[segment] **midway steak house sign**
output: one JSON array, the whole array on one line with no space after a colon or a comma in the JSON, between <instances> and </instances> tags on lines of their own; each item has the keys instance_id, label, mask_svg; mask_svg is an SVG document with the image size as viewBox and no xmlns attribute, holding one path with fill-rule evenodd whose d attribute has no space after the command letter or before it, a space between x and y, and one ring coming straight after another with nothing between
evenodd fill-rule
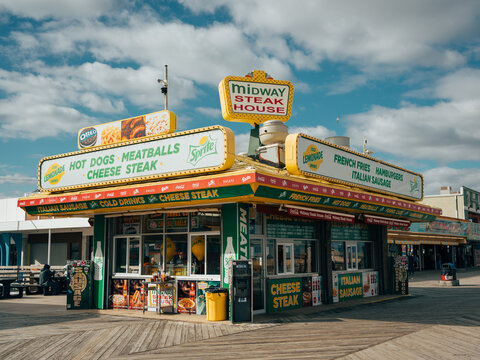
<instances>
[{"instance_id":1,"label":"midway steak house sign","mask_svg":"<svg viewBox=\"0 0 480 360\"><path fill-rule=\"evenodd\" d=\"M277 119L285 122L290 118L293 93L293 86L289 81L274 80L262 71L256 71L244 77L229 76L223 79L219 85L219 91L223 117L228 121L234 121L247 122L253 125L262 123L267 120Z\"/></svg>"},{"instance_id":2,"label":"midway steak house sign","mask_svg":"<svg viewBox=\"0 0 480 360\"><path fill-rule=\"evenodd\" d=\"M292 134L287 136L285 147L286 151L286 167L289 173L323 178L336 182L351 185L356 185L368 189L372 189L405 198L419 200L423 198L423 179L421 175L400 168L362 155L353 151L347 150L303 134Z\"/></svg>"},{"instance_id":3,"label":"midway steak house sign","mask_svg":"<svg viewBox=\"0 0 480 360\"><path fill-rule=\"evenodd\" d=\"M234 160L234 135L230 129L219 126L207 127L166 136L152 140L131 144L112 146L108 148L99 148L55 156L42 159L39 166L39 188L43 191L88 187L98 185L145 180L191 173L198 173L210 171L218 171L230 168Z\"/></svg>"}]
</instances>

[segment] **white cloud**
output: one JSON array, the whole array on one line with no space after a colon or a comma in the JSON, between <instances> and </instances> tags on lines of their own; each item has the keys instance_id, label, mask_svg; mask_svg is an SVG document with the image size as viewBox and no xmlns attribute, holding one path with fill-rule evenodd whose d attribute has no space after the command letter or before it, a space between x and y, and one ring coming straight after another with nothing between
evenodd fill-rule
<instances>
[{"instance_id":1,"label":"white cloud","mask_svg":"<svg viewBox=\"0 0 480 360\"><path fill-rule=\"evenodd\" d=\"M126 68L116 68L100 63L86 63L79 66L50 67L38 62L31 65L33 73L11 72L0 70L0 89L7 93L7 97L0 100L0 127L3 131L3 137L16 137L34 139L57 135L63 132L74 133L81 127L96 123L117 120L123 116L118 115L125 112L125 101L129 101L136 106L145 109L145 113L163 108L163 96L157 81L158 73L154 68L142 67L138 69ZM170 90L173 95L170 99L171 106L178 106L186 99L195 96L195 90L191 81L171 76L169 80ZM81 110L83 107L102 116L99 120Z\"/></svg>"},{"instance_id":2,"label":"white cloud","mask_svg":"<svg viewBox=\"0 0 480 360\"><path fill-rule=\"evenodd\" d=\"M448 67L461 64L466 60L460 53L448 48L442 48L437 45L468 38L473 39L475 35L471 31L475 26L480 9L478 3L472 2L453 3L447 0L418 2L414 0L398 2L386 2L381 0L332 2L312 0L298 3L287 0L241 1L183 1L184 5L199 14L203 11L211 13L216 8L223 6L227 8L236 23L252 36L269 37L284 36L292 40L295 46L300 48L318 62L325 58L336 61L347 61L359 64L375 63L380 64L433 66Z\"/></svg>"},{"instance_id":3,"label":"white cloud","mask_svg":"<svg viewBox=\"0 0 480 360\"><path fill-rule=\"evenodd\" d=\"M465 186L476 190L480 189L480 169L476 168L467 168L459 169L448 167L439 167L427 170L423 172L425 187L425 195L436 195L440 193L440 187L445 186L450 186L458 191L461 186Z\"/></svg>"},{"instance_id":4,"label":"white cloud","mask_svg":"<svg viewBox=\"0 0 480 360\"><path fill-rule=\"evenodd\" d=\"M461 101L470 100L475 100L480 99L480 69L465 68L447 75L439 80L435 88L434 93L437 97L445 99Z\"/></svg>"},{"instance_id":5,"label":"white cloud","mask_svg":"<svg viewBox=\"0 0 480 360\"><path fill-rule=\"evenodd\" d=\"M36 184L37 180L36 178L23 175L15 173L16 174L6 175L0 175L0 184L12 183L27 184L32 184L32 185Z\"/></svg>"},{"instance_id":6,"label":"white cloud","mask_svg":"<svg viewBox=\"0 0 480 360\"><path fill-rule=\"evenodd\" d=\"M430 160L442 165L458 161L479 161L480 147L480 129L477 124L480 119L480 70L468 68L453 72L434 82L430 88L419 89L416 93L410 91L407 96L419 95L423 98L439 97L445 99L428 106L417 106L404 101L398 109L375 106L365 113L348 116L346 122L348 127L347 133L358 146L363 136L367 137L369 146L372 150L389 154L400 157L403 162L412 162L412 160Z\"/></svg>"},{"instance_id":7,"label":"white cloud","mask_svg":"<svg viewBox=\"0 0 480 360\"><path fill-rule=\"evenodd\" d=\"M32 18L38 20L51 17L64 18L96 17L109 12L114 4L114 0L104 0L100 1L96 0L84 0L80 1L76 0L17 0L13 1L9 0L0 0L0 11L5 11L19 16Z\"/></svg>"},{"instance_id":8,"label":"white cloud","mask_svg":"<svg viewBox=\"0 0 480 360\"><path fill-rule=\"evenodd\" d=\"M221 110L218 108L217 108L198 107L195 110L200 113L206 116L213 118L221 118L222 114L221 115Z\"/></svg>"}]
</instances>

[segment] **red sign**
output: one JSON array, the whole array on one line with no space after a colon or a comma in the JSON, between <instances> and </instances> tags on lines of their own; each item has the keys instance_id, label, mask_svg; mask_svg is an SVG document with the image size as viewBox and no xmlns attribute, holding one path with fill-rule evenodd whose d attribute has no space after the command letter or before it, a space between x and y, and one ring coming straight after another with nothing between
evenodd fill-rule
<instances>
[{"instance_id":1,"label":"red sign","mask_svg":"<svg viewBox=\"0 0 480 360\"><path fill-rule=\"evenodd\" d=\"M354 223L355 217L351 215L336 214L329 212L325 212L317 210L306 210L294 208L288 208L288 215L313 219L330 221L348 223Z\"/></svg>"},{"instance_id":2,"label":"red sign","mask_svg":"<svg viewBox=\"0 0 480 360\"><path fill-rule=\"evenodd\" d=\"M365 223L369 224L382 225L398 227L406 228L410 226L410 222L401 220L391 219L384 218L367 215L365 215Z\"/></svg>"}]
</instances>

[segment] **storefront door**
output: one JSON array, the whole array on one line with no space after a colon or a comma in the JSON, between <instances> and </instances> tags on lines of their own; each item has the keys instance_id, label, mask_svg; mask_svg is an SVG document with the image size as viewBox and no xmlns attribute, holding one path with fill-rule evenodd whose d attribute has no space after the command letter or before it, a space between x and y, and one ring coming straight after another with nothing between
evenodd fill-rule
<instances>
[{"instance_id":1,"label":"storefront door","mask_svg":"<svg viewBox=\"0 0 480 360\"><path fill-rule=\"evenodd\" d=\"M251 251L251 255L253 270L253 307L254 313L265 313L265 279L264 256L264 240L261 238L251 238L250 241Z\"/></svg>"}]
</instances>

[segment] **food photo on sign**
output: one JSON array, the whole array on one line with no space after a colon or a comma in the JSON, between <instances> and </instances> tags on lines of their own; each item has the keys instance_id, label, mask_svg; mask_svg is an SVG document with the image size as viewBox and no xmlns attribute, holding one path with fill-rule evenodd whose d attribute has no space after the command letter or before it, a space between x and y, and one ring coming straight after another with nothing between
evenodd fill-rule
<instances>
[{"instance_id":1,"label":"food photo on sign","mask_svg":"<svg viewBox=\"0 0 480 360\"><path fill-rule=\"evenodd\" d=\"M176 127L176 121L174 113L168 110L164 110L148 114L134 117L102 124L86 127L79 130L78 135L78 145L79 149L83 149L98 146L111 144L151 136L166 134L174 132Z\"/></svg>"},{"instance_id":2,"label":"food photo on sign","mask_svg":"<svg viewBox=\"0 0 480 360\"><path fill-rule=\"evenodd\" d=\"M178 281L178 294L177 313L183 313L196 314L196 282L192 281Z\"/></svg>"},{"instance_id":3,"label":"food photo on sign","mask_svg":"<svg viewBox=\"0 0 480 360\"><path fill-rule=\"evenodd\" d=\"M112 279L111 298L110 304L113 309L128 309L128 298L129 300L128 291L128 281L125 279Z\"/></svg>"},{"instance_id":4,"label":"food photo on sign","mask_svg":"<svg viewBox=\"0 0 480 360\"><path fill-rule=\"evenodd\" d=\"M305 307L312 306L312 278L310 277L306 277L302 278L303 301L302 306Z\"/></svg>"},{"instance_id":5,"label":"food photo on sign","mask_svg":"<svg viewBox=\"0 0 480 360\"><path fill-rule=\"evenodd\" d=\"M133 279L129 280L129 309L138 310L143 310L143 299L142 280L138 279Z\"/></svg>"}]
</instances>

